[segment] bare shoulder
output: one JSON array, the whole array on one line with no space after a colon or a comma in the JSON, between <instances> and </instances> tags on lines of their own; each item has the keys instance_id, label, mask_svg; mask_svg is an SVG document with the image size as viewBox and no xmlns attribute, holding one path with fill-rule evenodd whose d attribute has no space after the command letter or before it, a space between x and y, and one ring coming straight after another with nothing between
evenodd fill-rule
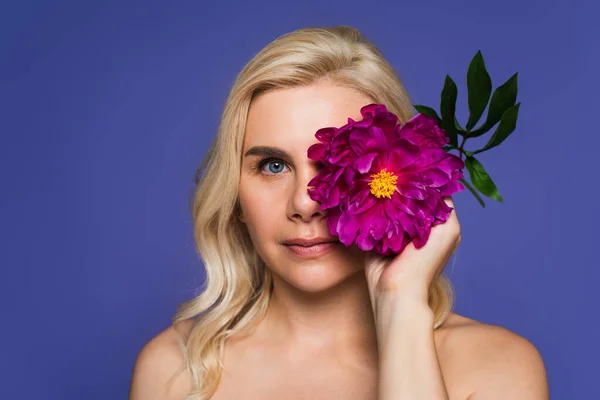
<instances>
[{"instance_id":1,"label":"bare shoulder","mask_svg":"<svg viewBox=\"0 0 600 400\"><path fill-rule=\"evenodd\" d=\"M144 345L137 357L133 370L129 395L130 400L176 399L180 400L188 394L191 388L191 380L184 369L184 359L180 344L180 339L185 339L194 325L194 321L186 320L173 325L161 332Z\"/></svg>"},{"instance_id":2,"label":"bare shoulder","mask_svg":"<svg viewBox=\"0 0 600 400\"><path fill-rule=\"evenodd\" d=\"M440 329L443 331L439 345L441 356L451 360L452 369L460 375L465 384L469 386L469 400L484 399L488 400L499 399L512 399L545 400L549 397L546 371L543 360L537 348L527 339L501 326L487 324L453 313Z\"/></svg>"}]
</instances>

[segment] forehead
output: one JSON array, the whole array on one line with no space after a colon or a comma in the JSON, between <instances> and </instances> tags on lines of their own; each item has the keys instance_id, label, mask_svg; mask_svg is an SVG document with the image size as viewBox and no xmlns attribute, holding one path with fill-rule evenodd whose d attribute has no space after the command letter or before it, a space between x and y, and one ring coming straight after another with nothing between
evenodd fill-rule
<instances>
[{"instance_id":1,"label":"forehead","mask_svg":"<svg viewBox=\"0 0 600 400\"><path fill-rule=\"evenodd\" d=\"M362 118L360 110L363 106L373 102L368 96L348 88L326 84L273 90L265 93L253 100L249 110L244 140L244 149L254 146L276 146L281 147L291 152L301 152L306 153L306 149L313 143L318 142L314 135L319 128L334 126L338 127L346 124L349 117L358 120Z\"/></svg>"}]
</instances>

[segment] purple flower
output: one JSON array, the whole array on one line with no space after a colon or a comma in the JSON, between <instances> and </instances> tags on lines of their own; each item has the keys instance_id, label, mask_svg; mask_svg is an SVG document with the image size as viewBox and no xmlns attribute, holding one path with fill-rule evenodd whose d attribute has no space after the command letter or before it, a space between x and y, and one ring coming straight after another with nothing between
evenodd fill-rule
<instances>
[{"instance_id":1,"label":"purple flower","mask_svg":"<svg viewBox=\"0 0 600 400\"><path fill-rule=\"evenodd\" d=\"M347 246L355 244L364 251L375 251L383 255L398 254L412 241L418 249L427 242L432 227L447 220L452 210L442 199L465 189L459 181L463 176L464 162L458 157L448 153L442 148L449 140L433 118L419 113L402 126L398 123L398 117L381 104L370 104L361 109L362 120L356 121L349 118L347 124L339 128L322 128L314 134L320 142L308 148L308 158L322 163L323 167L309 183L309 194L313 200L321 203L321 209L329 209L327 220L330 233L339 237L340 241Z\"/></svg>"}]
</instances>

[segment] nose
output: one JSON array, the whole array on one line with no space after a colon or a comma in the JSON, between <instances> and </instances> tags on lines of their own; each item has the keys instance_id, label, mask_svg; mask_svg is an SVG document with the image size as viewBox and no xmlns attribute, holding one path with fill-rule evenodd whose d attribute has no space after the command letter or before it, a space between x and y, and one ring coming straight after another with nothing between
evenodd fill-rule
<instances>
[{"instance_id":1,"label":"nose","mask_svg":"<svg viewBox=\"0 0 600 400\"><path fill-rule=\"evenodd\" d=\"M318 171L316 167L310 167L298 172L296 178L296 182L290 202L289 207L289 217L293 220L305 222L310 222L314 220L320 220L326 217L327 213L327 210L321 210L320 203L311 199L308 190L308 184L317 173Z\"/></svg>"}]
</instances>

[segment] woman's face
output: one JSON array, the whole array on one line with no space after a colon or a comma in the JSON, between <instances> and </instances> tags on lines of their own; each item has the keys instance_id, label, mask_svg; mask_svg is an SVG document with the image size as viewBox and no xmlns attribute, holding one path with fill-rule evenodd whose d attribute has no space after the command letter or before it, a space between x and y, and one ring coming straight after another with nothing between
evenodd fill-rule
<instances>
[{"instance_id":1,"label":"woman's face","mask_svg":"<svg viewBox=\"0 0 600 400\"><path fill-rule=\"evenodd\" d=\"M307 157L307 149L313 144L318 142L314 135L319 128L345 125L349 116L355 120L363 119L360 113L361 107L373 102L370 98L347 88L322 83L312 86L269 91L254 99L250 107L244 139L239 194L243 218L257 252L274 274L298 289L309 292L317 292L335 286L356 273L364 271L364 253L354 246L347 248L337 241L327 254L300 256L283 243L291 239L320 237L336 239L328 230L326 220L327 210L320 210L320 205L309 197L307 189L308 182L318 173L318 163Z\"/></svg>"}]
</instances>

